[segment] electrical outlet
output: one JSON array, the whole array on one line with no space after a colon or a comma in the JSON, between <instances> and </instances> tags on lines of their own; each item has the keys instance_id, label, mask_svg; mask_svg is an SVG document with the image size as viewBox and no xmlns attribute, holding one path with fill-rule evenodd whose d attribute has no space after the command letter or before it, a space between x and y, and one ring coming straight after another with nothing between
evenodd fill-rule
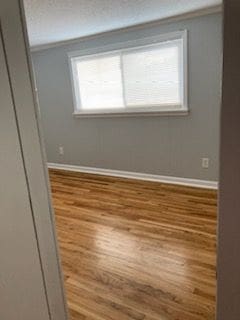
<instances>
[{"instance_id":1,"label":"electrical outlet","mask_svg":"<svg viewBox=\"0 0 240 320\"><path fill-rule=\"evenodd\" d=\"M209 158L202 158L202 168L207 169L209 168Z\"/></svg>"},{"instance_id":2,"label":"electrical outlet","mask_svg":"<svg viewBox=\"0 0 240 320\"><path fill-rule=\"evenodd\" d=\"M64 155L64 148L61 146L59 146L59 153L60 155Z\"/></svg>"}]
</instances>

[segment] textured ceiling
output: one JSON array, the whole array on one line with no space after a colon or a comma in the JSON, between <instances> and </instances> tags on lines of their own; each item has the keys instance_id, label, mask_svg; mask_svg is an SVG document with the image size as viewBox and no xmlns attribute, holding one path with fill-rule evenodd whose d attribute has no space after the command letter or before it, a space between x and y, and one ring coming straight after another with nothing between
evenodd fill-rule
<instances>
[{"instance_id":1,"label":"textured ceiling","mask_svg":"<svg viewBox=\"0 0 240 320\"><path fill-rule=\"evenodd\" d=\"M165 18L221 4L221 0L24 0L30 41L31 46L35 46L53 43L67 40L112 30L151 21Z\"/></svg>"}]
</instances>

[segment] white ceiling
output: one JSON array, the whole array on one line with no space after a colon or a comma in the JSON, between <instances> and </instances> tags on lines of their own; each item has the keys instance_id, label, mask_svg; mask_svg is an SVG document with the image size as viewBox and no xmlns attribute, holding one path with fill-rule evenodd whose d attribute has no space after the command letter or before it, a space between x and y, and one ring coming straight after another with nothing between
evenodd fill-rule
<instances>
[{"instance_id":1,"label":"white ceiling","mask_svg":"<svg viewBox=\"0 0 240 320\"><path fill-rule=\"evenodd\" d=\"M202 9L221 4L222 0L24 0L30 41L31 46L36 46L49 44L90 35L138 24L152 21L186 13L197 10Z\"/></svg>"}]
</instances>

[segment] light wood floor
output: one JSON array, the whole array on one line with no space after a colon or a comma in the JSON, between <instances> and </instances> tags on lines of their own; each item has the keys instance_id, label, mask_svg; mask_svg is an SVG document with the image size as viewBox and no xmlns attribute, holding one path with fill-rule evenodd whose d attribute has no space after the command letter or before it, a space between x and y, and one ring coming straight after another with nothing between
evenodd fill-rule
<instances>
[{"instance_id":1,"label":"light wood floor","mask_svg":"<svg viewBox=\"0 0 240 320\"><path fill-rule=\"evenodd\" d=\"M214 191L149 182L137 181L86 174L72 173L52 170L50 174L56 218L56 222L69 308L72 320L213 320L215 312L215 300L216 218L217 196Z\"/></svg>"}]
</instances>

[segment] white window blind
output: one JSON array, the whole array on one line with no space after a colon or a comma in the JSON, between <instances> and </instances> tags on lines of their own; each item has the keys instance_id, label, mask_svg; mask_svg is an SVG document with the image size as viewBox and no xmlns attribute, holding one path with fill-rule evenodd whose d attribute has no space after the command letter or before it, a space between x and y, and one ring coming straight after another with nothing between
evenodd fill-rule
<instances>
[{"instance_id":1,"label":"white window blind","mask_svg":"<svg viewBox=\"0 0 240 320\"><path fill-rule=\"evenodd\" d=\"M118 53L117 55L113 55L104 57L99 57L92 59L80 61L77 62L77 69L78 89L80 94L81 104L81 108L84 110L97 110L102 109L121 108L124 106L123 99L122 78L120 57Z\"/></svg>"},{"instance_id":2,"label":"white window blind","mask_svg":"<svg viewBox=\"0 0 240 320\"><path fill-rule=\"evenodd\" d=\"M141 49L137 49L128 53L123 53L123 64L124 84L126 99L126 105L130 107L147 106L156 106L181 105L180 94L182 84L180 79L181 71L181 66L179 57L181 45L179 41L174 41L171 43L161 44L153 47L149 46Z\"/></svg>"},{"instance_id":3,"label":"white window blind","mask_svg":"<svg viewBox=\"0 0 240 320\"><path fill-rule=\"evenodd\" d=\"M184 38L181 34L179 37L152 44L137 46L130 49L125 49L82 57L78 56L71 57L71 62L73 73L74 90L75 100L75 110L77 113L126 112L146 112L186 110L186 74L184 73L186 60L184 57Z\"/></svg>"}]
</instances>

